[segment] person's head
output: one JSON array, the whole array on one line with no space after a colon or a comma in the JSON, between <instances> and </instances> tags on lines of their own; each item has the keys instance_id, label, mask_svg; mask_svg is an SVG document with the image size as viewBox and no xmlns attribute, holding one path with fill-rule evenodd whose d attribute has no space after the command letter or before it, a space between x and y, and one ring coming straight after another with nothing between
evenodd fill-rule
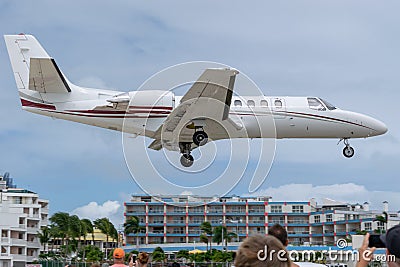
<instances>
[{"instance_id":1,"label":"person's head","mask_svg":"<svg viewBox=\"0 0 400 267\"><path fill-rule=\"evenodd\" d=\"M380 236L381 241L384 243L387 249L387 254L394 255L396 258L396 262L398 267L399 265L400 267L400 225L396 225L388 230L387 233ZM393 265L393 261L391 265L390 266L396 266L396 265Z\"/></svg>"},{"instance_id":2,"label":"person's head","mask_svg":"<svg viewBox=\"0 0 400 267\"><path fill-rule=\"evenodd\" d=\"M236 254L235 262L234 263L235 267L290 267L290 261L289 256L284 247L282 243L275 237L271 235L265 236L260 235L257 235L246 238L240 246Z\"/></svg>"},{"instance_id":3,"label":"person's head","mask_svg":"<svg viewBox=\"0 0 400 267\"><path fill-rule=\"evenodd\" d=\"M282 242L283 245L286 246L288 245L288 236L287 232L284 227L279 224L276 224L269 228L268 229L268 234L273 236L275 237Z\"/></svg>"},{"instance_id":4,"label":"person's head","mask_svg":"<svg viewBox=\"0 0 400 267\"><path fill-rule=\"evenodd\" d=\"M137 262L142 265L144 265L148 263L149 259L149 257L148 253L144 252L140 252L137 258Z\"/></svg>"},{"instance_id":5,"label":"person's head","mask_svg":"<svg viewBox=\"0 0 400 267\"><path fill-rule=\"evenodd\" d=\"M123 263L124 261L125 253L123 249L119 248L115 248L113 254L113 258L115 263Z\"/></svg>"}]
</instances>

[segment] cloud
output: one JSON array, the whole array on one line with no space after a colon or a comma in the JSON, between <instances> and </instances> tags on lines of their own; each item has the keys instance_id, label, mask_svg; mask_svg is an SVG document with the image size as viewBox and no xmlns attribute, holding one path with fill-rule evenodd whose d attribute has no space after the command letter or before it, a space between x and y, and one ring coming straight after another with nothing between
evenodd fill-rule
<instances>
[{"instance_id":1,"label":"cloud","mask_svg":"<svg viewBox=\"0 0 400 267\"><path fill-rule=\"evenodd\" d=\"M366 201L370 203L372 208L380 210L382 207L382 201L389 201L390 209L395 211L400 209L400 195L398 192L390 191L368 190L365 186L351 183L324 185L300 184L291 183L291 184L284 185L277 187L269 187L269 188L257 191L254 195L258 195L271 196L273 201L305 201L314 198L320 203L324 198L328 198L349 203L363 203Z\"/></svg>"},{"instance_id":2,"label":"cloud","mask_svg":"<svg viewBox=\"0 0 400 267\"><path fill-rule=\"evenodd\" d=\"M109 200L100 205L96 202L91 202L86 205L74 209L71 213L77 215L81 218L87 218L93 221L94 220L105 217L110 219L110 220L118 230L119 226L120 227L123 222L123 216L122 205L117 201L113 201Z\"/></svg>"}]
</instances>

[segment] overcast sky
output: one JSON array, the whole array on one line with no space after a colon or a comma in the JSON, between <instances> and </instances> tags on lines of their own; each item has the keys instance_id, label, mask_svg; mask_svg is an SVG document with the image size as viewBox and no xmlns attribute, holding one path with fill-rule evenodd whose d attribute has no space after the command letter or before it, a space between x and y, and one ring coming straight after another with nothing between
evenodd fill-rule
<instances>
[{"instance_id":1,"label":"overcast sky","mask_svg":"<svg viewBox=\"0 0 400 267\"><path fill-rule=\"evenodd\" d=\"M79 85L128 91L137 89L148 77L169 66L188 61L203 60L219 62L235 67L255 81L266 95L320 96L341 108L367 114L385 122L389 129L386 135L363 140L350 140L357 153L349 160L342 156L343 145L337 145L337 140L277 140L276 158L271 170L259 193L270 195L276 200L307 200L312 197L358 202L370 201L374 208L381 208L383 200L388 200L391 209L400 210L399 178L400 168L400 133L398 103L400 96L400 26L400 2L396 1L228 1L23 1L2 0L0 4L0 32L4 34L29 33L35 35L70 80ZM90 217L109 216L116 222L122 221L122 202L128 200L130 194L140 192L139 187L135 185L125 164L120 133L65 121L51 119L22 111L4 42L0 42L0 87L2 104L0 108L0 170L10 172L18 185L35 191L50 201L52 212L67 211ZM239 195L247 193L249 178L245 177L232 192Z\"/></svg>"}]
</instances>

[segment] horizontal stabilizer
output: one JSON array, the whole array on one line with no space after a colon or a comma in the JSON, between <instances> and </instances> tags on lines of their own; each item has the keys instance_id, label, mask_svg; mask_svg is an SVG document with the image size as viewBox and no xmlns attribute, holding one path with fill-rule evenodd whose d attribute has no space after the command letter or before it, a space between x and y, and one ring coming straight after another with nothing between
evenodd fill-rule
<instances>
[{"instance_id":1,"label":"horizontal stabilizer","mask_svg":"<svg viewBox=\"0 0 400 267\"><path fill-rule=\"evenodd\" d=\"M29 89L43 93L65 93L72 92L66 80L58 67L55 62L53 58L30 58L29 85Z\"/></svg>"}]
</instances>

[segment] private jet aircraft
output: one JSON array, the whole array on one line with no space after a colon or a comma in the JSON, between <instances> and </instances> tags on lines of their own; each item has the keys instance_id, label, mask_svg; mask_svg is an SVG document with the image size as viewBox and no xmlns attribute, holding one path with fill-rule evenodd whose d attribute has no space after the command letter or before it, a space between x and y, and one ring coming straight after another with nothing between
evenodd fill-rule
<instances>
[{"instance_id":1,"label":"private jet aircraft","mask_svg":"<svg viewBox=\"0 0 400 267\"><path fill-rule=\"evenodd\" d=\"M194 161L191 151L212 141L233 138L337 138L344 141L345 146L343 150L344 156L349 158L354 155L354 150L349 143L349 138L365 138L384 134L387 130L385 124L373 118L361 114L339 109L319 97L296 97L234 96L233 88L238 71L231 69L206 69L198 79L183 96L176 96L173 92L156 90L124 92L79 87L70 82L60 70L53 58L49 56L33 35L6 35L5 39L23 110L42 115L91 125L148 137L154 140L148 147L155 150L165 149L178 151L182 154L180 163L185 167L191 167ZM274 131L262 128L271 127L267 120L273 120L275 127Z\"/></svg>"}]
</instances>

